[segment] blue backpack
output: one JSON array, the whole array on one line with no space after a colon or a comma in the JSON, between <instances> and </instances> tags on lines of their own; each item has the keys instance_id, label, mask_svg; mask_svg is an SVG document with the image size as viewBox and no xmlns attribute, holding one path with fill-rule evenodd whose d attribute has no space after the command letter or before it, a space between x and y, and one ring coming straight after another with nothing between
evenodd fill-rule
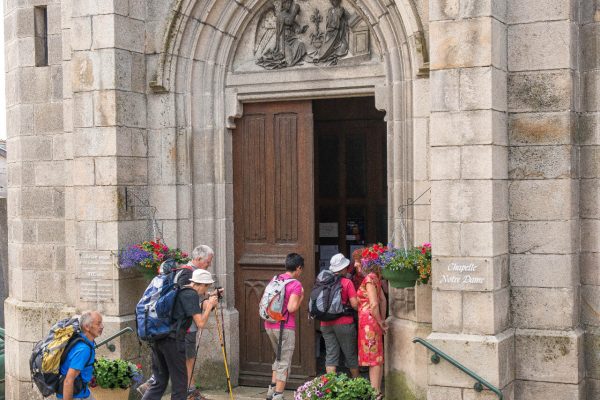
<instances>
[{"instance_id":1,"label":"blue backpack","mask_svg":"<svg viewBox=\"0 0 600 400\"><path fill-rule=\"evenodd\" d=\"M136 317L137 333L140 340L152 342L166 337L170 334L173 321L172 316L176 298L180 290L177 280L177 270L175 260L167 260L162 264L160 273L150 283L136 307Z\"/></svg>"}]
</instances>

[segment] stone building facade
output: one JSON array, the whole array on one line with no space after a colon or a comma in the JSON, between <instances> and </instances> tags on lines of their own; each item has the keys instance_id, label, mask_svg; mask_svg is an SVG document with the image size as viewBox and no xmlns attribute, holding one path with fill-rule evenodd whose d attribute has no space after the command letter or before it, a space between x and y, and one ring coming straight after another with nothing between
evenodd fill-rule
<instances>
[{"instance_id":1,"label":"stone building facade","mask_svg":"<svg viewBox=\"0 0 600 400\"><path fill-rule=\"evenodd\" d=\"M58 318L92 307L104 313L107 334L134 324L133 306L147 283L141 276L115 269L117 250L153 235L152 216L168 244L186 249L205 242L217 250L213 271L226 290L226 339L233 366L248 356L242 349L249 312L240 308L238 286L244 266L236 244L242 220L236 217L236 136L251 104L284 105L293 101L314 106L307 119L323 111L316 100L370 97L376 109L385 113L387 210L384 221L388 237L399 243L403 223L413 243L433 243L433 284L390 293L390 331L386 346L386 386L389 399L467 400L495 398L488 392L476 393L472 380L445 362L432 364L425 349L410 342L414 336L424 337L502 390L506 399L596 399L600 397L600 11L598 0L342 0L340 4L319 0L161 0L5 0L8 179L9 297L5 303L7 338L7 399L38 399L29 381L28 359L32 346ZM212 344L201 364L204 382L219 381L220 353L210 328L202 339ZM131 359L139 356L136 338L123 337L117 344L117 354ZM255 271L279 257L248 257ZM243 382L243 370L233 367L233 382ZM420 206L404 207L420 195Z\"/></svg>"}]
</instances>

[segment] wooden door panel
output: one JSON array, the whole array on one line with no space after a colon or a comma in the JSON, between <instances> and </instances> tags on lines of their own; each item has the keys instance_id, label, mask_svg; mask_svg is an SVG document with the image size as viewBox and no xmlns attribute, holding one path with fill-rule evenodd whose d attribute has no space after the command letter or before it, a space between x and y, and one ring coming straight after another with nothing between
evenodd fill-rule
<instances>
[{"instance_id":1,"label":"wooden door panel","mask_svg":"<svg viewBox=\"0 0 600 400\"><path fill-rule=\"evenodd\" d=\"M305 268L301 281L307 292L314 281L314 214L312 112L311 101L250 104L244 106L244 115L238 122L233 138L234 172L234 206L236 306L240 313L240 383L248 385L264 385L270 381L274 354L264 329L263 322L258 316L258 304L267 283L274 275L283 273L285 257L289 252L297 252L305 258ZM314 326L307 318L307 303L306 299L297 315L296 346L289 383L300 383L316 373L314 353Z\"/></svg>"}]
</instances>

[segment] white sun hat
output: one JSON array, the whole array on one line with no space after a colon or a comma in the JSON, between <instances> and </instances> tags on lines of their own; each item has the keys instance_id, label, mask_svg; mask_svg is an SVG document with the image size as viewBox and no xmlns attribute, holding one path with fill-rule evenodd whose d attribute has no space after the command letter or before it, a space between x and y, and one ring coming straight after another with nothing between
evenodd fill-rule
<instances>
[{"instance_id":1,"label":"white sun hat","mask_svg":"<svg viewBox=\"0 0 600 400\"><path fill-rule=\"evenodd\" d=\"M202 284L210 284L214 283L214 281L211 274L207 271L202 269L196 269L193 273L192 278L189 280L192 282Z\"/></svg>"},{"instance_id":2,"label":"white sun hat","mask_svg":"<svg viewBox=\"0 0 600 400\"><path fill-rule=\"evenodd\" d=\"M340 253L338 253L333 256L330 261L330 265L329 269L330 271L335 273L340 271L347 267L350 263L350 260Z\"/></svg>"}]
</instances>

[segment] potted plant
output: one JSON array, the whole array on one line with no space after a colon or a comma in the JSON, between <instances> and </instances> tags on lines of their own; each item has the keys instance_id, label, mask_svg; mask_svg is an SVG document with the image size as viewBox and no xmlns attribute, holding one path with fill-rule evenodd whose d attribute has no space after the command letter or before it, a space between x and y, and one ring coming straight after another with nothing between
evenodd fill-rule
<instances>
[{"instance_id":1,"label":"potted plant","mask_svg":"<svg viewBox=\"0 0 600 400\"><path fill-rule=\"evenodd\" d=\"M128 400L130 389L133 385L139 385L143 380L143 376L141 372L141 365L137 365L125 360L119 359L110 360L105 358L100 358L95 361L94 366L94 375L90 385L90 389L93 395L96 400Z\"/></svg>"},{"instance_id":2,"label":"potted plant","mask_svg":"<svg viewBox=\"0 0 600 400\"><path fill-rule=\"evenodd\" d=\"M152 241L145 241L141 243L131 245L120 251L119 258L119 267L124 270L135 268L141 271L147 277L151 279L158 274L158 270L162 262L170 258L175 260L178 264L182 264L186 263L190 260L187 253L178 248L172 249L162 243L160 239Z\"/></svg>"},{"instance_id":3,"label":"potted plant","mask_svg":"<svg viewBox=\"0 0 600 400\"><path fill-rule=\"evenodd\" d=\"M376 263L381 267L382 277L386 279L392 287L399 288L413 287L416 283L423 284L427 284L431 275L431 243L424 243L423 245L405 249L395 248L391 245L385 246L378 244L365 249L362 255L362 262L367 264Z\"/></svg>"},{"instance_id":4,"label":"potted plant","mask_svg":"<svg viewBox=\"0 0 600 400\"><path fill-rule=\"evenodd\" d=\"M376 399L376 394L370 383L367 379L360 377L352 379L344 374L337 374L333 372L315 378L306 382L295 391L294 400L325 400L329 399L346 400L372 400Z\"/></svg>"}]
</instances>

